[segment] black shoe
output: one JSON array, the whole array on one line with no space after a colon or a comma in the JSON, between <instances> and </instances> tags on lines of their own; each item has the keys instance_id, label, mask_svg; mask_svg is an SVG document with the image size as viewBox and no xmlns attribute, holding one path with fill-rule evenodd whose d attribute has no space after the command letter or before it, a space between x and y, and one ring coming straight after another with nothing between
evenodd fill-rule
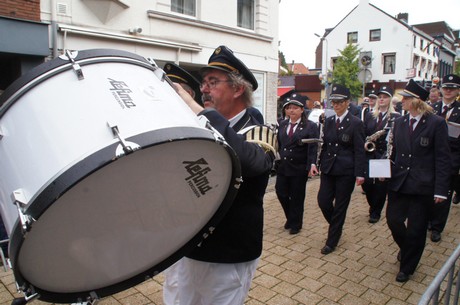
<instances>
[{"instance_id":1,"label":"black shoe","mask_svg":"<svg viewBox=\"0 0 460 305\"><path fill-rule=\"evenodd\" d=\"M399 251L397 255L397 259L400 263L401 259L401 251Z\"/></svg>"},{"instance_id":2,"label":"black shoe","mask_svg":"<svg viewBox=\"0 0 460 305\"><path fill-rule=\"evenodd\" d=\"M286 222L284 225L284 229L287 229L285 230L290 229L290 227L287 221Z\"/></svg>"},{"instance_id":3,"label":"black shoe","mask_svg":"<svg viewBox=\"0 0 460 305\"><path fill-rule=\"evenodd\" d=\"M404 273L405 272L399 272L396 277L396 281L399 282L404 283L402 282L407 282L409 279L409 275Z\"/></svg>"},{"instance_id":4,"label":"black shoe","mask_svg":"<svg viewBox=\"0 0 460 305\"><path fill-rule=\"evenodd\" d=\"M321 254L326 255L331 253L335 250L334 249L333 247L330 247L326 245L327 246L324 246L321 250Z\"/></svg>"},{"instance_id":5,"label":"black shoe","mask_svg":"<svg viewBox=\"0 0 460 305\"><path fill-rule=\"evenodd\" d=\"M455 193L452 199L452 203L454 204L458 204L460 201L460 196L457 195L457 193Z\"/></svg>"},{"instance_id":6,"label":"black shoe","mask_svg":"<svg viewBox=\"0 0 460 305\"><path fill-rule=\"evenodd\" d=\"M380 217L372 216L370 216L369 219L369 223L373 223L371 224L377 223L380 219Z\"/></svg>"},{"instance_id":7,"label":"black shoe","mask_svg":"<svg viewBox=\"0 0 460 305\"><path fill-rule=\"evenodd\" d=\"M300 229L297 229L291 228L289 232L289 234L294 235L299 233L300 231Z\"/></svg>"},{"instance_id":8,"label":"black shoe","mask_svg":"<svg viewBox=\"0 0 460 305\"><path fill-rule=\"evenodd\" d=\"M437 231L433 230L431 234L431 241L434 242L439 242L441 239L441 233L440 233Z\"/></svg>"}]
</instances>

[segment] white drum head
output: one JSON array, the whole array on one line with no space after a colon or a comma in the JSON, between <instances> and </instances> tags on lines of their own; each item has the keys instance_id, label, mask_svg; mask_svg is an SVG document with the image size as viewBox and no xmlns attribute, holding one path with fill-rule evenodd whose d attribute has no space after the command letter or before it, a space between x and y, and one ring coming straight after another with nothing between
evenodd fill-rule
<instances>
[{"instance_id":1,"label":"white drum head","mask_svg":"<svg viewBox=\"0 0 460 305\"><path fill-rule=\"evenodd\" d=\"M141 150L108 164L80 181L49 207L34 223L22 242L17 258L15 271L36 289L69 296L87 291L95 291L127 281L149 270L150 277L163 270L160 265L157 270L151 270L182 248L200 232L214 215L225 198L231 183L232 160L224 147L207 140L190 140L166 143Z\"/></svg>"}]
</instances>

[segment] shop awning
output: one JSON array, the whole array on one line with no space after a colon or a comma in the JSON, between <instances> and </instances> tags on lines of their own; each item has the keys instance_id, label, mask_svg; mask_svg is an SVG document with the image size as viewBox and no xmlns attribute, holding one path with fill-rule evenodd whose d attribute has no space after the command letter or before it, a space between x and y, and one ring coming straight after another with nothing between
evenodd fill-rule
<instances>
[{"instance_id":1,"label":"shop awning","mask_svg":"<svg viewBox=\"0 0 460 305\"><path fill-rule=\"evenodd\" d=\"M293 86L287 86L283 87L278 87L277 90L277 96L278 98L282 96L288 92L295 89L295 87Z\"/></svg>"}]
</instances>

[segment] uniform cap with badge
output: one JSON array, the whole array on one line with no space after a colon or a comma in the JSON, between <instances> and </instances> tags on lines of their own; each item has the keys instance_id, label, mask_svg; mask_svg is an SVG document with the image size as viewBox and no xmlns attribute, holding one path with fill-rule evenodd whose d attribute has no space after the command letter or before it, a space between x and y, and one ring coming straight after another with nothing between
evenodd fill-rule
<instances>
[{"instance_id":1,"label":"uniform cap with badge","mask_svg":"<svg viewBox=\"0 0 460 305\"><path fill-rule=\"evenodd\" d=\"M176 83L180 83L188 85L195 93L195 98L193 98L202 105L201 98L200 83L195 77L185 70L179 66L173 63L165 63L163 70L165 71L166 75L172 82Z\"/></svg>"},{"instance_id":2,"label":"uniform cap with badge","mask_svg":"<svg viewBox=\"0 0 460 305\"><path fill-rule=\"evenodd\" d=\"M383 93L389 96L389 97L393 97L393 89L387 86L383 86L378 90L377 95L381 93Z\"/></svg>"},{"instance_id":3,"label":"uniform cap with badge","mask_svg":"<svg viewBox=\"0 0 460 305\"><path fill-rule=\"evenodd\" d=\"M331 93L329 99L333 101L336 100L349 100L351 96L350 91L349 89L341 85L337 84L333 84L332 86Z\"/></svg>"},{"instance_id":4,"label":"uniform cap with badge","mask_svg":"<svg viewBox=\"0 0 460 305\"><path fill-rule=\"evenodd\" d=\"M460 77L454 74L450 74L445 76L442 78L442 83L441 87L444 88L460 88Z\"/></svg>"},{"instance_id":5,"label":"uniform cap with badge","mask_svg":"<svg viewBox=\"0 0 460 305\"><path fill-rule=\"evenodd\" d=\"M375 90L373 90L369 93L368 97L371 98L378 98L377 94Z\"/></svg>"},{"instance_id":6,"label":"uniform cap with badge","mask_svg":"<svg viewBox=\"0 0 460 305\"><path fill-rule=\"evenodd\" d=\"M247 68L245 64L234 55L232 50L226 46L222 45L222 46L217 47L209 59L207 66L201 69L201 73L202 73L209 69L217 69L225 72L232 73L239 75L242 75L244 79L248 81L252 86L254 92L258 87L258 83L251 71Z\"/></svg>"},{"instance_id":7,"label":"uniform cap with badge","mask_svg":"<svg viewBox=\"0 0 460 305\"><path fill-rule=\"evenodd\" d=\"M430 93L412 79L410 79L406 86L402 93L401 91L399 94L400 95L407 97L413 97L418 98L424 101L428 98L429 94Z\"/></svg>"},{"instance_id":8,"label":"uniform cap with badge","mask_svg":"<svg viewBox=\"0 0 460 305\"><path fill-rule=\"evenodd\" d=\"M296 105L303 108L304 108L306 103L307 98L303 96L296 92L294 92L284 100L283 107L284 109L287 105L292 104Z\"/></svg>"}]
</instances>

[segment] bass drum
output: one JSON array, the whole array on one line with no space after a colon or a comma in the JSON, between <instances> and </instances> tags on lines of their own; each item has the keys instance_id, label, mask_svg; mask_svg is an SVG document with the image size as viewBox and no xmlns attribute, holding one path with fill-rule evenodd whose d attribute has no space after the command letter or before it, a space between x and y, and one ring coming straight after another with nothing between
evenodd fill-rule
<instances>
[{"instance_id":1,"label":"bass drum","mask_svg":"<svg viewBox=\"0 0 460 305\"><path fill-rule=\"evenodd\" d=\"M98 49L69 53L38 66L12 84L0 98L0 201L1 213L10 238L9 253L15 278L26 299L36 297L44 301L58 303L87 302L122 291L158 274L183 256L209 234L225 214L237 193L241 172L235 153L215 130L209 127L205 117L197 117L184 103L163 77L164 72L153 63L144 58L128 52Z\"/></svg>"}]
</instances>

